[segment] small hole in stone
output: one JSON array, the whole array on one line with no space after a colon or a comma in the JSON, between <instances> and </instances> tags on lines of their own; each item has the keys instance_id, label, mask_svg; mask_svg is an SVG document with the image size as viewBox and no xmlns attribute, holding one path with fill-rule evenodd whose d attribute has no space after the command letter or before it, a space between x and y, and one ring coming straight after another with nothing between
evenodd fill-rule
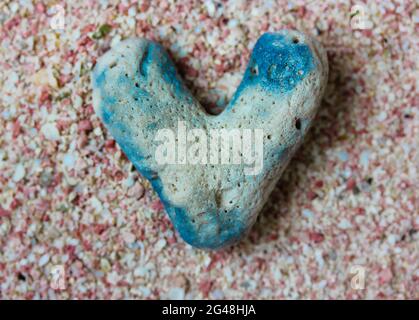
<instances>
[{"instance_id":1,"label":"small hole in stone","mask_svg":"<svg viewBox=\"0 0 419 320\"><path fill-rule=\"evenodd\" d=\"M269 141L271 139L271 135L268 135L267 138Z\"/></svg>"},{"instance_id":2,"label":"small hole in stone","mask_svg":"<svg viewBox=\"0 0 419 320\"><path fill-rule=\"evenodd\" d=\"M136 82L135 85L138 89L139 85L138 82L137 84Z\"/></svg>"},{"instance_id":3,"label":"small hole in stone","mask_svg":"<svg viewBox=\"0 0 419 320\"><path fill-rule=\"evenodd\" d=\"M300 119L296 119L295 124L296 129L299 130L301 129L301 120Z\"/></svg>"},{"instance_id":4,"label":"small hole in stone","mask_svg":"<svg viewBox=\"0 0 419 320\"><path fill-rule=\"evenodd\" d=\"M293 41L294 44L298 44L299 42L299 40L296 36L295 38L294 36Z\"/></svg>"},{"instance_id":5,"label":"small hole in stone","mask_svg":"<svg viewBox=\"0 0 419 320\"><path fill-rule=\"evenodd\" d=\"M257 65L253 67L250 69L250 70L253 75L258 75L258 69Z\"/></svg>"}]
</instances>

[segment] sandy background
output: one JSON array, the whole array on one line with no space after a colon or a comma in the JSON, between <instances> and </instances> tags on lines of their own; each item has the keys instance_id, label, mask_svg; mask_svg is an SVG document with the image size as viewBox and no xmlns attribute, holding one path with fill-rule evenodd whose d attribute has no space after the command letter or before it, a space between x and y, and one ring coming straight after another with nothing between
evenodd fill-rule
<instances>
[{"instance_id":1,"label":"sandy background","mask_svg":"<svg viewBox=\"0 0 419 320\"><path fill-rule=\"evenodd\" d=\"M363 12L350 11L355 2L343 1L198 1L41 1L20 0L0 2L0 298L116 298L152 299L157 298L274 298L419 298L418 243L419 238L418 155L419 131L418 100L419 8L413 1L369 1L363 6L368 13L361 24L357 23ZM327 49L330 67L329 85L319 114L305 143L291 163L249 236L236 246L217 252L198 251L185 244L174 231L158 199L144 179L132 167L92 110L89 73L97 58L123 38L136 35L158 40L169 50L188 85L206 107L224 106L239 83L255 41L264 31L294 28L317 37ZM60 13L65 18L61 26Z\"/></svg>"}]
</instances>

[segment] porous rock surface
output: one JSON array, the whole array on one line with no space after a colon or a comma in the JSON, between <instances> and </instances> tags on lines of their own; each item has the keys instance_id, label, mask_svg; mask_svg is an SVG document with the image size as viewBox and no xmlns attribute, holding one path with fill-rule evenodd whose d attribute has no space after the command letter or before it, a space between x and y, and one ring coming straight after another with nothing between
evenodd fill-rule
<instances>
[{"instance_id":1,"label":"porous rock surface","mask_svg":"<svg viewBox=\"0 0 419 320\"><path fill-rule=\"evenodd\" d=\"M122 42L99 59L92 75L94 109L138 171L149 180L161 199L174 225L184 240L196 247L216 249L235 242L251 227L288 162L302 141L314 118L327 82L328 64L325 52L318 42L304 34L294 31L281 31L277 33L264 33L256 43L242 81L231 101L222 113L216 116L208 114L184 85L167 53L158 43L140 38L132 38ZM253 166L243 161L239 163L215 164L209 162L212 141L209 137L214 129L236 130L252 129L255 161ZM194 141L176 141L176 148L185 147L187 152L192 142L205 143L210 151L197 163L191 163L190 159L176 157L175 163L162 164L155 157L160 145L156 140L162 130L170 129L177 133L180 126L185 126L186 130L201 129L205 136L197 134ZM263 147L262 162L258 164L256 130L263 131ZM244 145L247 138L242 136Z\"/></svg>"}]
</instances>

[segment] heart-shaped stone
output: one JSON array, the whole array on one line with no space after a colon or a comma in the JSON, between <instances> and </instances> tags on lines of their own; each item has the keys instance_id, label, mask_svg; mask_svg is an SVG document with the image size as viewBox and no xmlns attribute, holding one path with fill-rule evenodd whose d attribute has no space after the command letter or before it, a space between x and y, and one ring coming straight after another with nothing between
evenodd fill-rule
<instances>
[{"instance_id":1,"label":"heart-shaped stone","mask_svg":"<svg viewBox=\"0 0 419 320\"><path fill-rule=\"evenodd\" d=\"M209 115L184 85L167 53L159 44L145 39L129 39L122 42L99 59L92 74L93 94L93 104L97 113L132 163L150 182L160 197L173 224L185 241L196 247L215 249L237 241L252 225L291 157L302 141L315 115L327 81L328 69L327 57L320 44L306 35L295 31L281 31L277 33L264 33L256 43L242 81L231 101L223 112L217 116Z\"/></svg>"}]
</instances>

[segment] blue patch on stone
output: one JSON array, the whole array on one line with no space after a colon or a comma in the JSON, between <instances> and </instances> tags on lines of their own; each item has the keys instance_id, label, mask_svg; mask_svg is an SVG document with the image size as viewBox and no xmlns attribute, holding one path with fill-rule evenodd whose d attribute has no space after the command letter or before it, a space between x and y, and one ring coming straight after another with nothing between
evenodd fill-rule
<instances>
[{"instance_id":1,"label":"blue patch on stone","mask_svg":"<svg viewBox=\"0 0 419 320\"><path fill-rule=\"evenodd\" d=\"M265 33L260 37L256 43L242 81L233 98L230 104L234 104L241 94L244 89L254 86L259 86L268 93L276 94L281 93L283 94L289 92L297 86L315 67L312 54L308 44L300 43L297 37L292 37L281 34L271 33Z\"/></svg>"}]
</instances>

